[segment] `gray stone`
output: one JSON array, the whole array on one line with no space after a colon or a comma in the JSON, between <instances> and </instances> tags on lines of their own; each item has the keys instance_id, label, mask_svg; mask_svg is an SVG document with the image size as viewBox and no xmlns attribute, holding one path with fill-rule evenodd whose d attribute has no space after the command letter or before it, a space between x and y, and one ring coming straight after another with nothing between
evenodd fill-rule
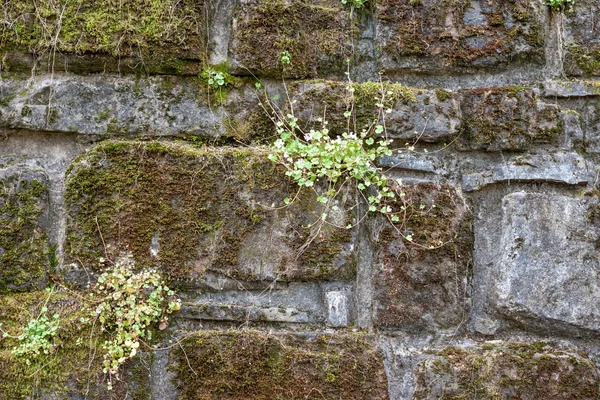
<instances>
[{"instance_id":1,"label":"gray stone","mask_svg":"<svg viewBox=\"0 0 600 400\"><path fill-rule=\"evenodd\" d=\"M192 81L174 77L157 77L136 79L130 77L46 75L27 80L19 79L0 79L0 91L5 100L0 103L0 127L38 130L45 131L76 132L80 134L109 135L114 134L154 135L158 136L195 134L204 136L213 137L224 131L220 123L223 110L209 105L204 85L199 86Z\"/></svg>"},{"instance_id":2,"label":"gray stone","mask_svg":"<svg viewBox=\"0 0 600 400\"><path fill-rule=\"evenodd\" d=\"M462 175L462 188L468 192L478 190L490 184L517 182L544 182L561 183L569 185L586 185L591 178L587 168L587 162L578 153L555 153L550 155L520 155L509 158L505 164L497 165L491 170L479 173L466 174Z\"/></svg>"},{"instance_id":3,"label":"gray stone","mask_svg":"<svg viewBox=\"0 0 600 400\"><path fill-rule=\"evenodd\" d=\"M600 76L600 40L598 34L600 30L600 22L596 16L600 11L600 7L596 0L582 0L574 3L574 12L564 13L562 17L565 20L562 41L565 53L565 59L564 64L566 73L574 76L587 75Z\"/></svg>"},{"instance_id":4,"label":"gray stone","mask_svg":"<svg viewBox=\"0 0 600 400\"><path fill-rule=\"evenodd\" d=\"M505 317L522 321L533 319L550 328L556 326L573 327L600 332L600 312L597 306L600 301L600 268L597 245L600 235L595 226L598 203L588 198L575 199L567 197L518 192L506 196L502 203L504 217L501 246L504 250L502 258L497 261L501 272L496 283L496 308Z\"/></svg>"}]
</instances>

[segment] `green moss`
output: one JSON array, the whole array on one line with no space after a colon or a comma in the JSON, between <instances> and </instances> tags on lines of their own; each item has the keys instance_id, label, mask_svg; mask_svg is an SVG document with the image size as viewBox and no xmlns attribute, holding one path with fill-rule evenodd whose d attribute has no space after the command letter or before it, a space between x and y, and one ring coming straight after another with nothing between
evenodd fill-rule
<instances>
[{"instance_id":1,"label":"green moss","mask_svg":"<svg viewBox=\"0 0 600 400\"><path fill-rule=\"evenodd\" d=\"M600 71L600 50L596 51L587 51L581 46L576 44L572 44L569 46L569 50L568 54L570 58L572 58L576 65L586 74L591 75L598 74Z\"/></svg>"},{"instance_id":2,"label":"green moss","mask_svg":"<svg viewBox=\"0 0 600 400\"><path fill-rule=\"evenodd\" d=\"M359 334L347 335L276 335L255 331L222 332L216 331L202 331L182 342L182 348L175 348L174 353L177 365L173 367L176 374L174 382L181 390L180 395L182 399L283 399L320 399L324 398L361 399L369 398L387 399L387 383L379 352L373 346L370 338Z\"/></svg>"},{"instance_id":3,"label":"green moss","mask_svg":"<svg viewBox=\"0 0 600 400\"><path fill-rule=\"evenodd\" d=\"M182 61L177 56L188 54L202 58L204 53L203 24L205 13L203 1L145 0L136 0L125 2L114 0L102 0L91 2L83 0L75 0L64 3L47 0L42 0L34 3L26 0L15 0L3 5L4 18L10 28L4 29L0 35L0 49L20 49L27 52L32 51L38 54L44 54L52 50L61 53L87 54L92 53L109 55L117 57L130 57L139 58L143 64L142 69L153 69L156 64L165 64L176 72Z\"/></svg>"},{"instance_id":4,"label":"green moss","mask_svg":"<svg viewBox=\"0 0 600 400\"><path fill-rule=\"evenodd\" d=\"M312 191L303 191L299 196L307 201L293 205L284 210L271 209L272 205L281 205L284 198L297 191L294 184L286 177L283 169L267 160L265 150L232 148L200 148L173 143L110 141L98 146L76 161L68 173L66 199L71 221L68 232L66 252L74 261L81 260L88 268L96 269L105 251L102 241L109 244L111 256L125 252L132 252L138 266L159 266L172 277L202 277L207 268L239 279L256 279L254 272L240 267L240 251L248 246L247 239L284 218L292 222L285 228L290 254L306 247L306 252L314 257L300 259L290 271L287 262L281 276L293 279L306 278L328 266L332 275L353 269L351 262L331 265L346 244L345 228L325 228L319 238L307 247L302 240L303 226L314 222L312 211L306 211L316 202ZM159 241L158 256L150 254L150 243Z\"/></svg>"},{"instance_id":5,"label":"green moss","mask_svg":"<svg viewBox=\"0 0 600 400\"><path fill-rule=\"evenodd\" d=\"M47 201L48 191L46 184L38 179L20 180L16 176L0 179L0 293L29 290L36 288L44 278L47 261L45 254L47 250L47 240L46 235L39 227L38 220L44 211L43 204Z\"/></svg>"},{"instance_id":6,"label":"green moss","mask_svg":"<svg viewBox=\"0 0 600 400\"><path fill-rule=\"evenodd\" d=\"M452 98L452 93L442 89L436 89L435 91L437 99L442 102L446 101Z\"/></svg>"},{"instance_id":7,"label":"green moss","mask_svg":"<svg viewBox=\"0 0 600 400\"><path fill-rule=\"evenodd\" d=\"M376 276L378 310L376 314L376 323L381 326L400 327L407 330L420 330L458 325L464 317L466 292L460 281L470 274L473 244L472 216L458 191L451 186L428 183L402 187L400 198L388 203L394 213L401 213L403 221L393 225L388 222L380 232L377 240L378 248L376 256L381 266ZM411 235L412 243L405 240L401 235ZM437 325L431 325L433 319Z\"/></svg>"},{"instance_id":8,"label":"green moss","mask_svg":"<svg viewBox=\"0 0 600 400\"><path fill-rule=\"evenodd\" d=\"M423 363L418 367L415 395L416 399L429 398L437 393L431 393L431 387L436 385L434 380L439 380L447 383L440 393L442 399L491 398L502 398L501 393L514 393L520 398L535 399L539 398L568 399L580 398L585 399L599 398L600 394L594 365L588 358L566 351L554 349L545 342L529 344L507 342L509 343L487 343L478 348L465 349L452 347L431 354L437 356L438 365L444 365L444 368L432 368Z\"/></svg>"},{"instance_id":9,"label":"green moss","mask_svg":"<svg viewBox=\"0 0 600 400\"><path fill-rule=\"evenodd\" d=\"M235 50L238 61L253 73L268 76L312 77L333 72L339 73L346 70L346 59L351 57L350 39L352 34L348 17L341 2L334 0L321 0L309 2L294 0L287 2L283 0L264 0L259 2L243 4L239 6L235 12L239 17L235 34L237 43ZM292 62L286 66L280 65L280 57L283 51L289 52Z\"/></svg>"},{"instance_id":10,"label":"green moss","mask_svg":"<svg viewBox=\"0 0 600 400\"><path fill-rule=\"evenodd\" d=\"M539 110L536 95L530 88L519 86L509 86L505 87L478 89L469 91L462 104L463 114L463 123L461 129L464 134L470 148L494 150L508 149L513 150L522 150L533 144L549 143L556 139L562 128L557 108L549 107Z\"/></svg>"}]
</instances>

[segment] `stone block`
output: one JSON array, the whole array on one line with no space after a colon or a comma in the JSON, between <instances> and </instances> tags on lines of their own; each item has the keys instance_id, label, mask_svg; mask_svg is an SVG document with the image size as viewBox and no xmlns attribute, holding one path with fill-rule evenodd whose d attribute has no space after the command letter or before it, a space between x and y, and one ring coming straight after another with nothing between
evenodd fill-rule
<instances>
[{"instance_id":1,"label":"stone block","mask_svg":"<svg viewBox=\"0 0 600 400\"><path fill-rule=\"evenodd\" d=\"M48 177L41 167L18 159L6 158L0 158L0 292L23 291L35 290L42 285L46 277L50 262L45 221L48 217L49 207Z\"/></svg>"},{"instance_id":2,"label":"stone block","mask_svg":"<svg viewBox=\"0 0 600 400\"><path fill-rule=\"evenodd\" d=\"M413 372L414 386L413 398L418 399L499 398L514 398L531 400L540 399L597 399L600 395L598 369L588 356L574 349L562 349L543 342L525 343L495 341L473 345L447 347L441 350L431 350L421 357Z\"/></svg>"},{"instance_id":3,"label":"stone block","mask_svg":"<svg viewBox=\"0 0 600 400\"><path fill-rule=\"evenodd\" d=\"M491 169L483 172L465 174L461 177L463 190L469 192L481 189L491 184L517 182L524 182L539 183L544 182L571 185L586 185L591 179L586 160L577 153L566 153L562 152L549 155L534 155L528 154L515 156L507 158L503 164L497 165Z\"/></svg>"},{"instance_id":4,"label":"stone block","mask_svg":"<svg viewBox=\"0 0 600 400\"><path fill-rule=\"evenodd\" d=\"M77 1L64 4L49 2L38 4L25 0L15 0L3 6L3 19L7 25L0 35L0 47L10 52L3 65L3 69L16 70L29 70L66 71L80 73L128 72L174 74L190 73L195 74L206 52L206 41L204 36L206 24L206 1L182 0L166 0L149 4L143 0L115 3L110 0L101 0L83 4Z\"/></svg>"},{"instance_id":5,"label":"stone block","mask_svg":"<svg viewBox=\"0 0 600 400\"><path fill-rule=\"evenodd\" d=\"M573 12L566 12L561 16L565 19L562 41L565 51L564 64L566 74L577 76L584 75L600 76L600 22L596 16L600 11L600 6L595 0L583 0L574 3Z\"/></svg>"},{"instance_id":6,"label":"stone block","mask_svg":"<svg viewBox=\"0 0 600 400\"><path fill-rule=\"evenodd\" d=\"M283 168L267 160L267 153L261 149L215 148L198 149L185 145L154 142L109 141L96 147L75 161L68 171L66 201L69 217L69 225L66 252L71 261L83 261L86 267L93 270L98 267L98 259L105 256L104 242L111 257L130 251L139 266L159 266L173 278L202 280L207 271L245 281L353 279L355 272L355 232L342 228L353 221L353 214L346 209L354 202L352 193L342 193L334 200L340 209L329 213L326 224L320 222L324 209L313 190L301 190L286 176ZM296 200L285 208L283 201L287 197L293 198L297 192Z\"/></svg>"},{"instance_id":7,"label":"stone block","mask_svg":"<svg viewBox=\"0 0 600 400\"><path fill-rule=\"evenodd\" d=\"M325 77L332 76L343 77L347 67L347 59L352 57L352 26L350 20L350 9L337 0L318 0L309 2L276 0L245 0L240 2L233 12L233 18L229 57L231 69L235 74L277 77ZM283 52L289 52L289 63L282 63L281 57Z\"/></svg>"},{"instance_id":8,"label":"stone block","mask_svg":"<svg viewBox=\"0 0 600 400\"><path fill-rule=\"evenodd\" d=\"M380 50L381 66L387 71L437 73L452 71L461 72L502 67L520 62L540 64L544 63L544 38L542 32L542 22L537 2L530 0L500 1L471 1L458 3L441 0L384 0L377 2L375 19L377 34L376 43Z\"/></svg>"},{"instance_id":9,"label":"stone block","mask_svg":"<svg viewBox=\"0 0 600 400\"><path fill-rule=\"evenodd\" d=\"M172 364L176 374L174 381L180 392L180 398L261 399L272 398L301 399L388 399L387 384L380 353L374 343L373 338L360 334L329 335L325 334L272 334L256 331L225 332L221 331L201 331L181 342L181 347L174 347L172 351Z\"/></svg>"},{"instance_id":10,"label":"stone block","mask_svg":"<svg viewBox=\"0 0 600 400\"><path fill-rule=\"evenodd\" d=\"M394 212L404 210L404 220L393 225L387 221L375 227L374 234L375 250L374 301L374 323L381 328L409 331L430 331L458 326L466 317L467 307L467 281L472 261L472 248L471 213L459 190L451 186L426 183L403 187L404 196L399 198L392 207Z\"/></svg>"},{"instance_id":11,"label":"stone block","mask_svg":"<svg viewBox=\"0 0 600 400\"><path fill-rule=\"evenodd\" d=\"M352 108L351 126L355 126L358 131L369 127L378 120L382 123L380 104L391 111L385 114L386 135L393 139L411 142L417 140L424 143L439 142L450 142L459 132L461 121L460 105L456 94L442 89L428 90L405 87L398 83L384 82L352 83L350 91L344 83L328 81L314 81L307 83L295 84L291 86L292 100L296 115L307 129L320 129L322 124L319 119L324 119L329 122L328 127L334 134L340 134L348 129L348 121L343 113Z\"/></svg>"},{"instance_id":12,"label":"stone block","mask_svg":"<svg viewBox=\"0 0 600 400\"><path fill-rule=\"evenodd\" d=\"M560 145L562 137L562 121L560 117L560 109L557 105L542 103L532 89L517 87L497 87L462 91L461 107L463 118L461 127L463 135L458 143L462 149L495 151L504 150L525 150L534 146L545 145Z\"/></svg>"},{"instance_id":13,"label":"stone block","mask_svg":"<svg viewBox=\"0 0 600 400\"><path fill-rule=\"evenodd\" d=\"M529 330L575 335L598 335L600 331L600 316L597 305L600 300L600 286L597 242L600 237L597 227L598 201L594 197L586 196L579 198L551 194L516 192L507 195L502 199L499 231L484 240L494 244L494 252L481 252L476 260L475 277L478 287L476 291L476 316L473 322L474 329L483 333L492 333L502 327L500 320L509 321ZM488 231L484 223L481 233Z\"/></svg>"}]
</instances>

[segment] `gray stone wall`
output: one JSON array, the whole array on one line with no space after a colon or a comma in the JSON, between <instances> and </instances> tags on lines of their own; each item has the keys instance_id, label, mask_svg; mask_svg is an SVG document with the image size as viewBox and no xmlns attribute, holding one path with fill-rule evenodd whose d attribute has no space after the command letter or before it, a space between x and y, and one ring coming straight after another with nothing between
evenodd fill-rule
<instances>
[{"instance_id":1,"label":"gray stone wall","mask_svg":"<svg viewBox=\"0 0 600 400\"><path fill-rule=\"evenodd\" d=\"M540 0L479 1L413 0L376 0L358 11L335 0L258 0L164 1L171 14L169 29L134 33L124 24L100 26L124 45L106 45L94 25L103 7L114 8L112 19L150 27L152 12L126 10L104 0L91 7L66 8L59 25L50 1L43 20L27 0L3 4L0 93L0 323L15 328L45 300L44 287L57 280L77 294L101 269L98 258L131 252L139 266L157 266L181 296L184 305L158 340L158 349L128 363L117 388L108 392L103 374L86 372L91 364L89 348L76 350L65 333L53 362L65 368L36 375L34 385L11 356L8 340L0 339L0 398L259 399L600 399L600 200L600 22L596 0L575 0L573 11L553 11ZM346 71L356 87L358 117L368 120L374 113L370 97L381 84L394 95L385 126L397 145L392 155L376 160L387 175L403 181L407 216L401 232L379 215L367 214L357 192L339 193L335 224L318 231L310 224L319 218L322 206L311 191L300 191L294 205L281 208L283 199L298 190L280 168L267 160L268 147L275 139L274 128L265 109L265 96L283 110L292 103L301 123L312 127L325 112L333 132L344 128ZM227 87L217 94L198 75L210 65L233 75ZM76 313L66 290L54 302L65 320ZM54 28L55 41L48 43L40 26ZM278 58L289 50L292 65L282 69ZM414 143L414 151L404 151L404 143ZM402 238L409 233L416 238L414 244ZM340 227L362 220L349 231Z\"/></svg>"}]
</instances>

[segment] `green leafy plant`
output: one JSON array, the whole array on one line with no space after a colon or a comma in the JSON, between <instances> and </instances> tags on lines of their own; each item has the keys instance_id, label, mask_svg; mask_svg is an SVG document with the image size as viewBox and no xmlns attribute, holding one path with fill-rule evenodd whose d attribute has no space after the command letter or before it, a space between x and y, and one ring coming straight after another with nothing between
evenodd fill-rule
<instances>
[{"instance_id":1,"label":"green leafy plant","mask_svg":"<svg viewBox=\"0 0 600 400\"><path fill-rule=\"evenodd\" d=\"M40 310L39 315L35 318L31 319L20 335L16 336L12 336L7 332L3 332L3 337L11 337L17 340L19 345L11 350L13 356L24 361L26 365L30 365L34 361L45 355L51 354L55 350L54 339L60 326L59 316L56 312L51 318L47 317L48 309L46 305L54 287L47 289L49 293L45 303Z\"/></svg>"},{"instance_id":2,"label":"green leafy plant","mask_svg":"<svg viewBox=\"0 0 600 400\"><path fill-rule=\"evenodd\" d=\"M290 65L291 63L291 56L289 52L287 51L283 51L280 56L280 63L285 67Z\"/></svg>"},{"instance_id":3,"label":"green leafy plant","mask_svg":"<svg viewBox=\"0 0 600 400\"><path fill-rule=\"evenodd\" d=\"M201 76L210 87L217 89L224 88L229 83L230 75L225 72L218 71L214 69L209 67L202 71Z\"/></svg>"},{"instance_id":4,"label":"green leafy plant","mask_svg":"<svg viewBox=\"0 0 600 400\"><path fill-rule=\"evenodd\" d=\"M546 0L546 5L550 6L552 8L557 11L561 11L565 9L572 11L574 3L574 0Z\"/></svg>"},{"instance_id":5,"label":"green leafy plant","mask_svg":"<svg viewBox=\"0 0 600 400\"><path fill-rule=\"evenodd\" d=\"M313 189L316 193L318 201L327 206L321 217L321 221L325 224L329 210L335 211L337 207L332 200L348 185L355 185L366 201L370 212L377 212L383 214L393 223L400 222L402 210L395 212L387 203L402 194L399 181L389 180L375 162L379 157L392 155L391 145L393 141L387 137L384 115L392 111L390 98L393 98L393 92L385 90L385 86L381 83L379 97L373 100L378 111L374 122L357 132L354 111L354 87L351 81L346 85L348 104L344 116L348 119L346 132L333 136L328 128L328 122L322 118L317 119L321 124L320 129L312 129L307 132L301 129L297 118L293 113L293 107L289 107L292 112L284 113L273 107L273 120L276 125L279 138L274 142L269 159L284 166L287 170L286 174L294 180L299 186ZM286 198L283 203L292 204L294 199ZM415 147L409 146L407 151L413 151ZM412 241L411 237L407 234L406 239ZM350 224L345 227L350 228L354 225Z\"/></svg>"},{"instance_id":6,"label":"green leafy plant","mask_svg":"<svg viewBox=\"0 0 600 400\"><path fill-rule=\"evenodd\" d=\"M128 256L118 261L98 278L97 283L91 287L90 299L94 305L90 311L90 316L98 321L102 332L109 336L102 345L104 352L104 372L111 376L117 374L120 366L128 359L136 355L141 343L152 338L152 328L158 323L160 329L165 329L168 325L168 314L181 309L181 303L172 290L168 288L158 272L152 269L146 269L135 273L132 257Z\"/></svg>"},{"instance_id":7,"label":"green leafy plant","mask_svg":"<svg viewBox=\"0 0 600 400\"><path fill-rule=\"evenodd\" d=\"M349 4L358 9L363 8L366 4L368 0L341 0L342 4L346 5Z\"/></svg>"}]
</instances>

